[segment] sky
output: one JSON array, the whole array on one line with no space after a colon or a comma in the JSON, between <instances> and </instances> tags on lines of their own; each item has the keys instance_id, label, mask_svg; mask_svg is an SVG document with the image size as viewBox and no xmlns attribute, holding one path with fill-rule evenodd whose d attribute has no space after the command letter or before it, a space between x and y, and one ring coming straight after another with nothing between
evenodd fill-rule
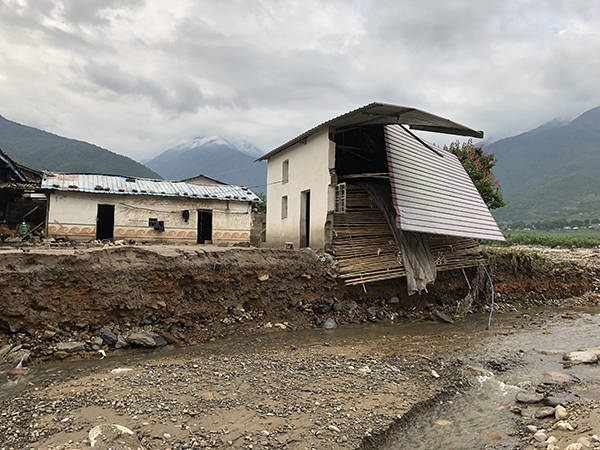
<instances>
[{"instance_id":1,"label":"sky","mask_svg":"<svg viewBox=\"0 0 600 450\"><path fill-rule=\"evenodd\" d=\"M248 141L267 151L325 120L374 101L413 106L485 131L487 139L495 139L523 132L554 118L570 119L600 103L600 2L585 0L487 1L315 0L285 1L239 0L167 1L155 0L0 0L0 116L68 137L84 140L139 160L147 158L192 137L218 135ZM428 139L445 144L450 138L438 135Z\"/></svg>"}]
</instances>

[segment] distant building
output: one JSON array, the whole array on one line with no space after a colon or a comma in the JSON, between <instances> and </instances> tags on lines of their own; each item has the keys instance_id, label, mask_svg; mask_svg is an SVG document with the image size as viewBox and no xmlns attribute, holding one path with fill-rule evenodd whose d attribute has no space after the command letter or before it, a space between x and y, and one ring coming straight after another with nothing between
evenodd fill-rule
<instances>
[{"instance_id":1,"label":"distant building","mask_svg":"<svg viewBox=\"0 0 600 450\"><path fill-rule=\"evenodd\" d=\"M177 181L157 180L106 175L83 174L45 173L40 186L48 195L48 206L46 230L48 236L69 238L75 240L118 239L158 242L202 243L229 244L250 241L252 202L259 198L246 187L229 185L211 179L211 184Z\"/></svg>"},{"instance_id":2,"label":"distant building","mask_svg":"<svg viewBox=\"0 0 600 450\"><path fill-rule=\"evenodd\" d=\"M478 240L504 240L503 235L471 180L455 156L424 141L410 130L418 130L482 138L483 132L474 130L452 121L414 108L377 103L372 103L318 125L276 148L258 160L268 160L266 239L267 245L280 246L292 243L296 246L327 250L335 256L343 278L351 285L410 275L412 281L422 273L430 274L413 284L418 291L434 279L436 271L477 265L482 261Z\"/></svg>"},{"instance_id":3,"label":"distant building","mask_svg":"<svg viewBox=\"0 0 600 450\"><path fill-rule=\"evenodd\" d=\"M197 176L185 179L180 180L180 181L194 184L205 185L226 185L227 183L220 181L202 174L197 175Z\"/></svg>"}]
</instances>

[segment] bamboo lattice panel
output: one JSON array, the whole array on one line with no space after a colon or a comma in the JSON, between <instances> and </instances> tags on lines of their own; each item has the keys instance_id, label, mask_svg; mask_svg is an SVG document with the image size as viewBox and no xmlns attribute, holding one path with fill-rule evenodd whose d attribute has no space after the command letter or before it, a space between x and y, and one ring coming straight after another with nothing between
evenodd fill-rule
<instances>
[{"instance_id":1,"label":"bamboo lattice panel","mask_svg":"<svg viewBox=\"0 0 600 450\"><path fill-rule=\"evenodd\" d=\"M346 187L346 213L334 215L333 251L341 278L351 285L401 277L406 275L401 256L383 213L373 203L366 192L358 186L348 183ZM442 271L475 266L480 264L483 260L477 240L439 235L428 235L429 243L434 257L437 270Z\"/></svg>"}]
</instances>

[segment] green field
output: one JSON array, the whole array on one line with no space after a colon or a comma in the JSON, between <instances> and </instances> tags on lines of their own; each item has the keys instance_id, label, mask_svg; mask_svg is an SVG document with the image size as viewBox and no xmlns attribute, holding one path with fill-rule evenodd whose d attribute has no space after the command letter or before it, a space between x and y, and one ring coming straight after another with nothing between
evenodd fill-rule
<instances>
[{"instance_id":1,"label":"green field","mask_svg":"<svg viewBox=\"0 0 600 450\"><path fill-rule=\"evenodd\" d=\"M504 233L508 245L516 244L529 245L536 245L552 247L584 247L589 248L596 247L600 247L600 229L565 230L561 229L559 230L527 230L505 231Z\"/></svg>"}]
</instances>

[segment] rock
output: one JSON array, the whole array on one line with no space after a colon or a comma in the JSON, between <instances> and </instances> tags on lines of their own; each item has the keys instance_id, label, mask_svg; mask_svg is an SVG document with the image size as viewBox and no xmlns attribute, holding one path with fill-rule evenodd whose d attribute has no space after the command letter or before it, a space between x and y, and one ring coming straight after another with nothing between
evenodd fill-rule
<instances>
[{"instance_id":1,"label":"rock","mask_svg":"<svg viewBox=\"0 0 600 450\"><path fill-rule=\"evenodd\" d=\"M578 401L579 397L572 393L564 392L566 393L561 393L545 397L543 401L545 405L552 406L554 407L558 405L568 405Z\"/></svg>"},{"instance_id":2,"label":"rock","mask_svg":"<svg viewBox=\"0 0 600 450\"><path fill-rule=\"evenodd\" d=\"M542 383L547 385L562 384L576 382L580 381L579 378L569 374L558 372L549 371L544 373L544 378Z\"/></svg>"},{"instance_id":3,"label":"rock","mask_svg":"<svg viewBox=\"0 0 600 450\"><path fill-rule=\"evenodd\" d=\"M115 348L117 349L122 348L129 346L129 344L125 338L123 336L119 335L115 344Z\"/></svg>"},{"instance_id":4,"label":"rock","mask_svg":"<svg viewBox=\"0 0 600 450\"><path fill-rule=\"evenodd\" d=\"M555 417L557 420L561 420L566 418L568 417L568 413L566 409L561 405L560 404L555 407Z\"/></svg>"},{"instance_id":5,"label":"rock","mask_svg":"<svg viewBox=\"0 0 600 450\"><path fill-rule=\"evenodd\" d=\"M543 419L554 415L554 408L552 407L545 406L537 409L535 413L535 418L539 419Z\"/></svg>"},{"instance_id":6,"label":"rock","mask_svg":"<svg viewBox=\"0 0 600 450\"><path fill-rule=\"evenodd\" d=\"M85 343L83 342L75 341L71 341L69 342L61 342L57 344L56 345L56 350L58 351L62 351L70 353L81 351L85 349Z\"/></svg>"},{"instance_id":7,"label":"rock","mask_svg":"<svg viewBox=\"0 0 600 450\"><path fill-rule=\"evenodd\" d=\"M323 325L323 328L328 329L335 329L337 326L336 320L332 318L328 318Z\"/></svg>"},{"instance_id":8,"label":"rock","mask_svg":"<svg viewBox=\"0 0 600 450\"><path fill-rule=\"evenodd\" d=\"M448 420L442 419L440 419L436 421L435 424L446 427L453 425L453 422Z\"/></svg>"},{"instance_id":9,"label":"rock","mask_svg":"<svg viewBox=\"0 0 600 450\"><path fill-rule=\"evenodd\" d=\"M337 426L333 425L329 425L328 428L330 430L336 433L339 433L340 431L340 430Z\"/></svg>"},{"instance_id":10,"label":"rock","mask_svg":"<svg viewBox=\"0 0 600 450\"><path fill-rule=\"evenodd\" d=\"M534 425L527 425L526 428L529 432L534 433L538 431L538 428Z\"/></svg>"},{"instance_id":11,"label":"rock","mask_svg":"<svg viewBox=\"0 0 600 450\"><path fill-rule=\"evenodd\" d=\"M101 346L103 343L104 342L102 338L100 337L96 337L92 340L92 344L97 346Z\"/></svg>"},{"instance_id":12,"label":"rock","mask_svg":"<svg viewBox=\"0 0 600 450\"><path fill-rule=\"evenodd\" d=\"M9 376L14 377L18 377L27 375L29 372L29 368L17 367L15 368L10 369L5 373Z\"/></svg>"},{"instance_id":13,"label":"rock","mask_svg":"<svg viewBox=\"0 0 600 450\"><path fill-rule=\"evenodd\" d=\"M534 403L538 403L542 401L545 395L533 392L522 391L517 393L515 398L517 402L530 404Z\"/></svg>"},{"instance_id":14,"label":"rock","mask_svg":"<svg viewBox=\"0 0 600 450\"><path fill-rule=\"evenodd\" d=\"M132 368L123 368L119 367L119 368L112 369L111 372L113 374L117 374L129 372L133 370Z\"/></svg>"},{"instance_id":15,"label":"rock","mask_svg":"<svg viewBox=\"0 0 600 450\"><path fill-rule=\"evenodd\" d=\"M359 306L358 305L355 301L351 300L345 300L347 301L337 302L333 304L333 311L338 313L341 312L350 312L357 308Z\"/></svg>"},{"instance_id":16,"label":"rock","mask_svg":"<svg viewBox=\"0 0 600 450\"><path fill-rule=\"evenodd\" d=\"M583 445L580 443L574 443L569 445L563 450L581 450L583 449Z\"/></svg>"},{"instance_id":17,"label":"rock","mask_svg":"<svg viewBox=\"0 0 600 450\"><path fill-rule=\"evenodd\" d=\"M431 371L431 375L435 378L440 378L440 376L436 371L432 369Z\"/></svg>"},{"instance_id":18,"label":"rock","mask_svg":"<svg viewBox=\"0 0 600 450\"><path fill-rule=\"evenodd\" d=\"M433 317L437 320L441 322L452 324L454 323L454 320L444 313L440 311L436 310L434 310L432 314Z\"/></svg>"},{"instance_id":19,"label":"rock","mask_svg":"<svg viewBox=\"0 0 600 450\"><path fill-rule=\"evenodd\" d=\"M388 304L399 304L400 302L400 301L399 297L395 296L393 296L388 300Z\"/></svg>"},{"instance_id":20,"label":"rock","mask_svg":"<svg viewBox=\"0 0 600 450\"><path fill-rule=\"evenodd\" d=\"M564 431L574 431L574 429L569 422L565 421L566 420L562 420L558 422L557 422L554 427L557 429Z\"/></svg>"},{"instance_id":21,"label":"rock","mask_svg":"<svg viewBox=\"0 0 600 450\"><path fill-rule=\"evenodd\" d=\"M266 281L270 279L269 274L262 274L258 275L258 280L262 282L262 281Z\"/></svg>"},{"instance_id":22,"label":"rock","mask_svg":"<svg viewBox=\"0 0 600 450\"><path fill-rule=\"evenodd\" d=\"M31 352L25 349L23 349L16 351L12 351L5 357L5 361L10 364L17 364L22 361L24 363L28 361L31 355Z\"/></svg>"},{"instance_id":23,"label":"rock","mask_svg":"<svg viewBox=\"0 0 600 450\"><path fill-rule=\"evenodd\" d=\"M533 436L534 439L539 442L544 442L548 439L547 438L546 434L542 431L540 430L541 431L537 431Z\"/></svg>"},{"instance_id":24,"label":"rock","mask_svg":"<svg viewBox=\"0 0 600 450\"><path fill-rule=\"evenodd\" d=\"M108 345L113 346L117 344L118 338L117 334L112 331L112 330L108 329L104 329L101 334L100 336L104 343Z\"/></svg>"},{"instance_id":25,"label":"rock","mask_svg":"<svg viewBox=\"0 0 600 450\"><path fill-rule=\"evenodd\" d=\"M577 364L592 364L598 362L598 355L591 351L574 351L576 352L571 352L563 356L564 360L569 362L574 365Z\"/></svg>"},{"instance_id":26,"label":"rock","mask_svg":"<svg viewBox=\"0 0 600 450\"><path fill-rule=\"evenodd\" d=\"M587 437L583 436L577 440L577 443L583 444L581 445L586 448L591 448L592 446L591 442L590 441Z\"/></svg>"},{"instance_id":27,"label":"rock","mask_svg":"<svg viewBox=\"0 0 600 450\"><path fill-rule=\"evenodd\" d=\"M595 434L593 436L592 434L592 439L595 443L596 442L600 443L600 436L599 436Z\"/></svg>"},{"instance_id":28,"label":"rock","mask_svg":"<svg viewBox=\"0 0 600 450\"><path fill-rule=\"evenodd\" d=\"M101 450L112 448L123 450L128 449L142 450L142 447L137 437L132 430L120 425L114 424L103 424L92 428L88 433L88 437L91 447Z\"/></svg>"},{"instance_id":29,"label":"rock","mask_svg":"<svg viewBox=\"0 0 600 450\"><path fill-rule=\"evenodd\" d=\"M558 442L558 439L556 437L552 436L551 436L544 442L549 445L553 445L557 443L555 442Z\"/></svg>"},{"instance_id":30,"label":"rock","mask_svg":"<svg viewBox=\"0 0 600 450\"><path fill-rule=\"evenodd\" d=\"M380 311L380 308L378 307L369 307L367 310L367 316L368 320L373 321L377 321L378 319L378 315Z\"/></svg>"},{"instance_id":31,"label":"rock","mask_svg":"<svg viewBox=\"0 0 600 450\"><path fill-rule=\"evenodd\" d=\"M371 373L373 371L369 368L370 367L366 365L359 369L358 368L358 372L362 374L362 375L366 375Z\"/></svg>"},{"instance_id":32,"label":"rock","mask_svg":"<svg viewBox=\"0 0 600 450\"><path fill-rule=\"evenodd\" d=\"M465 366L464 369L469 373L474 376L488 377L493 376L492 372L482 368L471 366Z\"/></svg>"},{"instance_id":33,"label":"rock","mask_svg":"<svg viewBox=\"0 0 600 450\"><path fill-rule=\"evenodd\" d=\"M272 328L273 326L271 322L267 322L264 326L264 328Z\"/></svg>"},{"instance_id":34,"label":"rock","mask_svg":"<svg viewBox=\"0 0 600 450\"><path fill-rule=\"evenodd\" d=\"M162 346L167 344L166 340L158 334L150 332L137 332L131 334L127 336L127 342L131 344L150 348L153 347Z\"/></svg>"},{"instance_id":35,"label":"rock","mask_svg":"<svg viewBox=\"0 0 600 450\"><path fill-rule=\"evenodd\" d=\"M500 440L504 439L508 437L507 433L501 431L491 430L484 430L480 433L490 439L495 440Z\"/></svg>"},{"instance_id":36,"label":"rock","mask_svg":"<svg viewBox=\"0 0 600 450\"><path fill-rule=\"evenodd\" d=\"M12 344L7 344L0 348L0 360L6 355L9 353L13 346Z\"/></svg>"},{"instance_id":37,"label":"rock","mask_svg":"<svg viewBox=\"0 0 600 450\"><path fill-rule=\"evenodd\" d=\"M283 330L287 329L287 326L285 324L281 323L275 323L274 326L275 327L279 328Z\"/></svg>"}]
</instances>

